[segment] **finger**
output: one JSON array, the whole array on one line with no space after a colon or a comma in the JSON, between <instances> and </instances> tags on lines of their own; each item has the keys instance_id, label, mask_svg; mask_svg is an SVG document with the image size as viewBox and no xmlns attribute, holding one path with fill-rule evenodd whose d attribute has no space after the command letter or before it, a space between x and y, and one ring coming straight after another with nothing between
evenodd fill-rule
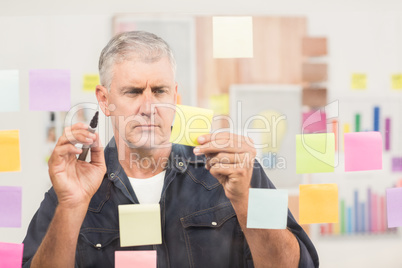
<instances>
[{"instance_id":1,"label":"finger","mask_svg":"<svg viewBox=\"0 0 402 268\"><path fill-rule=\"evenodd\" d=\"M206 154L215 154L220 152L229 153L241 153L252 152L253 150L254 149L246 145L238 147L226 146L216 146L208 145L204 144L206 145L195 147L193 151L195 155Z\"/></svg>"},{"instance_id":2,"label":"finger","mask_svg":"<svg viewBox=\"0 0 402 268\"><path fill-rule=\"evenodd\" d=\"M251 154L247 152L245 153L227 153L207 154L206 157L206 161L207 169L208 169L212 166L218 163L227 164L235 164L237 163L242 164L246 164L246 162L250 162L251 160Z\"/></svg>"},{"instance_id":3,"label":"finger","mask_svg":"<svg viewBox=\"0 0 402 268\"><path fill-rule=\"evenodd\" d=\"M65 157L70 155L74 155L74 159L76 154L80 154L82 151L82 149L78 148L71 144L64 144L66 145L56 146L49 160L49 165L57 164L65 159Z\"/></svg>"},{"instance_id":4,"label":"finger","mask_svg":"<svg viewBox=\"0 0 402 268\"><path fill-rule=\"evenodd\" d=\"M216 164L210 168L210 172L214 177L218 179L221 178L241 178L246 176L247 174L247 169L242 166L238 164L226 164L218 163Z\"/></svg>"},{"instance_id":5,"label":"finger","mask_svg":"<svg viewBox=\"0 0 402 268\"><path fill-rule=\"evenodd\" d=\"M91 161L90 163L98 166L101 165L105 165L104 151L101 145L101 142L99 138L99 134L97 132L96 135L96 139L92 147L91 148Z\"/></svg>"},{"instance_id":6,"label":"finger","mask_svg":"<svg viewBox=\"0 0 402 268\"><path fill-rule=\"evenodd\" d=\"M57 144L57 145L61 145L69 143L75 144L79 143L88 145L93 143L96 138L96 135L88 130L89 129L83 129L71 130L69 129L65 131L65 132L60 138Z\"/></svg>"},{"instance_id":7,"label":"finger","mask_svg":"<svg viewBox=\"0 0 402 268\"><path fill-rule=\"evenodd\" d=\"M234 134L235 133L223 132L215 133L211 134L203 135L198 138L200 145L193 150L196 155L202 154L215 153L222 151L230 153L236 152L240 152L253 151L254 149L254 144L251 138Z\"/></svg>"}]
</instances>

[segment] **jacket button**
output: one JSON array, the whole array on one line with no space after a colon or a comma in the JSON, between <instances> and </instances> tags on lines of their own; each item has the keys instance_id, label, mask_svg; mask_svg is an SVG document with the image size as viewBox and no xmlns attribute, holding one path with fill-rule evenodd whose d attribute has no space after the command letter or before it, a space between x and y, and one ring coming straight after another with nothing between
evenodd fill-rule
<instances>
[{"instance_id":1,"label":"jacket button","mask_svg":"<svg viewBox=\"0 0 402 268\"><path fill-rule=\"evenodd\" d=\"M214 226L218 225L217 224L217 222L212 222L211 224Z\"/></svg>"},{"instance_id":2,"label":"jacket button","mask_svg":"<svg viewBox=\"0 0 402 268\"><path fill-rule=\"evenodd\" d=\"M110 175L111 178L114 178L115 176L114 172L113 174L112 172Z\"/></svg>"},{"instance_id":3,"label":"jacket button","mask_svg":"<svg viewBox=\"0 0 402 268\"><path fill-rule=\"evenodd\" d=\"M177 164L181 167L183 167L184 164L182 163L184 162L180 162Z\"/></svg>"}]
</instances>

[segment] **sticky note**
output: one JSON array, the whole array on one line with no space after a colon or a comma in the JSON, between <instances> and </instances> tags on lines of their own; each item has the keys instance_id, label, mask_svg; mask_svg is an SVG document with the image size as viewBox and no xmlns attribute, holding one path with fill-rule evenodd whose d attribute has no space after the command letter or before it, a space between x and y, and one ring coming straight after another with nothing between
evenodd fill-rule
<instances>
[{"instance_id":1,"label":"sticky note","mask_svg":"<svg viewBox=\"0 0 402 268\"><path fill-rule=\"evenodd\" d=\"M299 224L324 223L334 223L338 222L338 188L336 184L303 184L299 186Z\"/></svg>"},{"instance_id":2,"label":"sticky note","mask_svg":"<svg viewBox=\"0 0 402 268\"><path fill-rule=\"evenodd\" d=\"M213 112L212 110L182 105L176 105L176 112L174 122L170 139L170 142L180 144L191 146L195 146L199 145L197 138L202 135L210 133L211 129L212 122Z\"/></svg>"},{"instance_id":3,"label":"sticky note","mask_svg":"<svg viewBox=\"0 0 402 268\"><path fill-rule=\"evenodd\" d=\"M29 106L30 110L39 111L68 111L70 108L70 71L66 70L46 69L40 69L38 70L31 70L29 74Z\"/></svg>"},{"instance_id":4,"label":"sticky note","mask_svg":"<svg viewBox=\"0 0 402 268\"><path fill-rule=\"evenodd\" d=\"M157 266L157 254L155 250L138 250L134 251L115 251L115 268L130 268L134 267L149 268L156 268Z\"/></svg>"},{"instance_id":5,"label":"sticky note","mask_svg":"<svg viewBox=\"0 0 402 268\"><path fill-rule=\"evenodd\" d=\"M85 74L83 78L83 91L94 91L96 90L96 86L100 84L100 78L98 74Z\"/></svg>"},{"instance_id":6,"label":"sticky note","mask_svg":"<svg viewBox=\"0 0 402 268\"><path fill-rule=\"evenodd\" d=\"M351 87L352 89L361 90L365 90L367 87L367 78L366 74L360 73L353 73L351 77Z\"/></svg>"},{"instance_id":7,"label":"sticky note","mask_svg":"<svg viewBox=\"0 0 402 268\"><path fill-rule=\"evenodd\" d=\"M23 244L7 243L0 242L0 267L3 268L19 268L22 266L23 250L24 246Z\"/></svg>"},{"instance_id":8,"label":"sticky note","mask_svg":"<svg viewBox=\"0 0 402 268\"><path fill-rule=\"evenodd\" d=\"M382 170L382 138L380 132L354 132L352 133L345 133L344 136L345 171L353 171L376 170Z\"/></svg>"},{"instance_id":9,"label":"sticky note","mask_svg":"<svg viewBox=\"0 0 402 268\"><path fill-rule=\"evenodd\" d=\"M326 118L326 113L319 110L316 111L306 112L302 114L303 119L302 132L303 133L326 133L327 131Z\"/></svg>"},{"instance_id":10,"label":"sticky note","mask_svg":"<svg viewBox=\"0 0 402 268\"><path fill-rule=\"evenodd\" d=\"M181 94L178 93L177 96L177 104L180 105L182 104L182 98Z\"/></svg>"},{"instance_id":11,"label":"sticky note","mask_svg":"<svg viewBox=\"0 0 402 268\"><path fill-rule=\"evenodd\" d=\"M390 189L386 189L386 196L387 216L388 228L397 227L402 226L402 205L401 207L402 201L402 188L388 188Z\"/></svg>"},{"instance_id":12,"label":"sticky note","mask_svg":"<svg viewBox=\"0 0 402 268\"><path fill-rule=\"evenodd\" d=\"M12 112L19 111L20 107L19 100L19 74L18 70L0 70L0 112Z\"/></svg>"},{"instance_id":13,"label":"sticky note","mask_svg":"<svg viewBox=\"0 0 402 268\"><path fill-rule=\"evenodd\" d=\"M214 111L214 114L217 115L228 115L229 113L229 95L227 94L222 94L218 95L214 95L210 96L209 101L209 108Z\"/></svg>"},{"instance_id":14,"label":"sticky note","mask_svg":"<svg viewBox=\"0 0 402 268\"><path fill-rule=\"evenodd\" d=\"M21 171L20 158L20 153L19 134L19 130L1 130L0 133L0 172Z\"/></svg>"},{"instance_id":15,"label":"sticky note","mask_svg":"<svg viewBox=\"0 0 402 268\"><path fill-rule=\"evenodd\" d=\"M402 157L393 157L392 160L392 171L395 172L402 172Z\"/></svg>"},{"instance_id":16,"label":"sticky note","mask_svg":"<svg viewBox=\"0 0 402 268\"><path fill-rule=\"evenodd\" d=\"M281 150L282 143L287 132L288 126L286 118L287 116L275 110L264 110L254 117L252 124L252 128L257 130L262 147L262 152L271 159L276 158L276 155L271 153L277 153ZM271 128L273 129L271 132Z\"/></svg>"},{"instance_id":17,"label":"sticky note","mask_svg":"<svg viewBox=\"0 0 402 268\"><path fill-rule=\"evenodd\" d=\"M253 34L252 17L213 17L213 58L249 58L253 57Z\"/></svg>"},{"instance_id":18,"label":"sticky note","mask_svg":"<svg viewBox=\"0 0 402 268\"><path fill-rule=\"evenodd\" d=\"M402 90L402 74L395 74L391 76L392 89L397 90Z\"/></svg>"},{"instance_id":19,"label":"sticky note","mask_svg":"<svg viewBox=\"0 0 402 268\"><path fill-rule=\"evenodd\" d=\"M300 174L307 173L315 173L334 172L335 160L335 138L334 133L317 133L315 134L310 134L296 135L296 173Z\"/></svg>"},{"instance_id":20,"label":"sticky note","mask_svg":"<svg viewBox=\"0 0 402 268\"><path fill-rule=\"evenodd\" d=\"M119 217L120 241L121 247L132 246L147 245L162 244L161 231L161 227L160 208L159 204L132 204L128 205L118 205Z\"/></svg>"},{"instance_id":21,"label":"sticky note","mask_svg":"<svg viewBox=\"0 0 402 268\"><path fill-rule=\"evenodd\" d=\"M22 198L22 188L17 186L0 186L0 227L21 227L21 220Z\"/></svg>"},{"instance_id":22,"label":"sticky note","mask_svg":"<svg viewBox=\"0 0 402 268\"><path fill-rule=\"evenodd\" d=\"M286 229L287 223L288 201L288 191L279 189L271 189L249 188L249 198L247 220L247 228L270 229Z\"/></svg>"}]
</instances>

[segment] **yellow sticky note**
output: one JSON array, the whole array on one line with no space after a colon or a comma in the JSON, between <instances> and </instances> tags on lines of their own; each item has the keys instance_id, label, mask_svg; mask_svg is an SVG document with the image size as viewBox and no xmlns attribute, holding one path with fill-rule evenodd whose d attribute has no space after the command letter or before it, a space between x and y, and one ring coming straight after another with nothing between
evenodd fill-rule
<instances>
[{"instance_id":1,"label":"yellow sticky note","mask_svg":"<svg viewBox=\"0 0 402 268\"><path fill-rule=\"evenodd\" d=\"M130 204L128 205L118 205L119 217L120 241L120 247L133 246L162 244L161 228L160 205L158 204Z\"/></svg>"},{"instance_id":2,"label":"yellow sticky note","mask_svg":"<svg viewBox=\"0 0 402 268\"><path fill-rule=\"evenodd\" d=\"M253 34L252 17L231 17L213 17L213 58L249 58L253 57Z\"/></svg>"},{"instance_id":3,"label":"yellow sticky note","mask_svg":"<svg viewBox=\"0 0 402 268\"><path fill-rule=\"evenodd\" d=\"M351 88L354 89L361 90L365 90L367 87L367 78L366 74L360 73L353 73L351 77Z\"/></svg>"},{"instance_id":4,"label":"yellow sticky note","mask_svg":"<svg viewBox=\"0 0 402 268\"><path fill-rule=\"evenodd\" d=\"M338 188L336 184L307 184L305 185L299 185L299 224L324 223L338 223Z\"/></svg>"},{"instance_id":5,"label":"yellow sticky note","mask_svg":"<svg viewBox=\"0 0 402 268\"><path fill-rule=\"evenodd\" d=\"M96 86L100 84L100 79L98 74L85 74L83 78L83 90L86 91L95 91L96 87Z\"/></svg>"},{"instance_id":6,"label":"yellow sticky note","mask_svg":"<svg viewBox=\"0 0 402 268\"><path fill-rule=\"evenodd\" d=\"M229 95L227 94L222 94L218 95L214 95L210 96L209 101L209 108L214 111L214 114L217 115L228 115L229 113Z\"/></svg>"},{"instance_id":7,"label":"yellow sticky note","mask_svg":"<svg viewBox=\"0 0 402 268\"><path fill-rule=\"evenodd\" d=\"M402 90L402 74L396 74L392 75L391 80L392 78L392 89L397 90Z\"/></svg>"},{"instance_id":8,"label":"yellow sticky note","mask_svg":"<svg viewBox=\"0 0 402 268\"><path fill-rule=\"evenodd\" d=\"M296 173L300 174L305 173L311 173L334 172L335 158L335 138L334 133L316 133L314 134L310 134L296 135Z\"/></svg>"},{"instance_id":9,"label":"yellow sticky note","mask_svg":"<svg viewBox=\"0 0 402 268\"><path fill-rule=\"evenodd\" d=\"M213 114L212 110L182 105L176 105L176 113L170 139L170 142L180 144L191 146L195 146L199 145L197 138L202 135L210 133L211 129L212 120Z\"/></svg>"},{"instance_id":10,"label":"yellow sticky note","mask_svg":"<svg viewBox=\"0 0 402 268\"><path fill-rule=\"evenodd\" d=\"M0 172L21 171L20 156L19 132L19 130L2 130L0 133Z\"/></svg>"}]
</instances>

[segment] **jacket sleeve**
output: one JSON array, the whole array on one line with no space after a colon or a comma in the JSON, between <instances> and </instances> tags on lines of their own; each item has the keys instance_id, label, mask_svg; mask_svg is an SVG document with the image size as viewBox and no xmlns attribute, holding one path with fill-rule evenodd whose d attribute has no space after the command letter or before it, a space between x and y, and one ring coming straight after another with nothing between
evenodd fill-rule
<instances>
[{"instance_id":1,"label":"jacket sleeve","mask_svg":"<svg viewBox=\"0 0 402 268\"><path fill-rule=\"evenodd\" d=\"M54 215L56 207L58 203L56 194L52 187L45 195L45 197L41 204L39 208L33 217L30 223L25 237L23 242L24 246L23 259L23 268L30 267L32 259L41 243L47 231L49 225Z\"/></svg>"},{"instance_id":2,"label":"jacket sleeve","mask_svg":"<svg viewBox=\"0 0 402 268\"><path fill-rule=\"evenodd\" d=\"M308 236L302 228L296 221L290 211L288 209L287 227L295 236L299 244L300 250L300 256L299 267L302 268L319 267L319 260L317 252L313 244ZM251 188L270 188L275 189L275 187L269 179L265 173L261 165L256 160L254 166L251 184Z\"/></svg>"}]
</instances>

